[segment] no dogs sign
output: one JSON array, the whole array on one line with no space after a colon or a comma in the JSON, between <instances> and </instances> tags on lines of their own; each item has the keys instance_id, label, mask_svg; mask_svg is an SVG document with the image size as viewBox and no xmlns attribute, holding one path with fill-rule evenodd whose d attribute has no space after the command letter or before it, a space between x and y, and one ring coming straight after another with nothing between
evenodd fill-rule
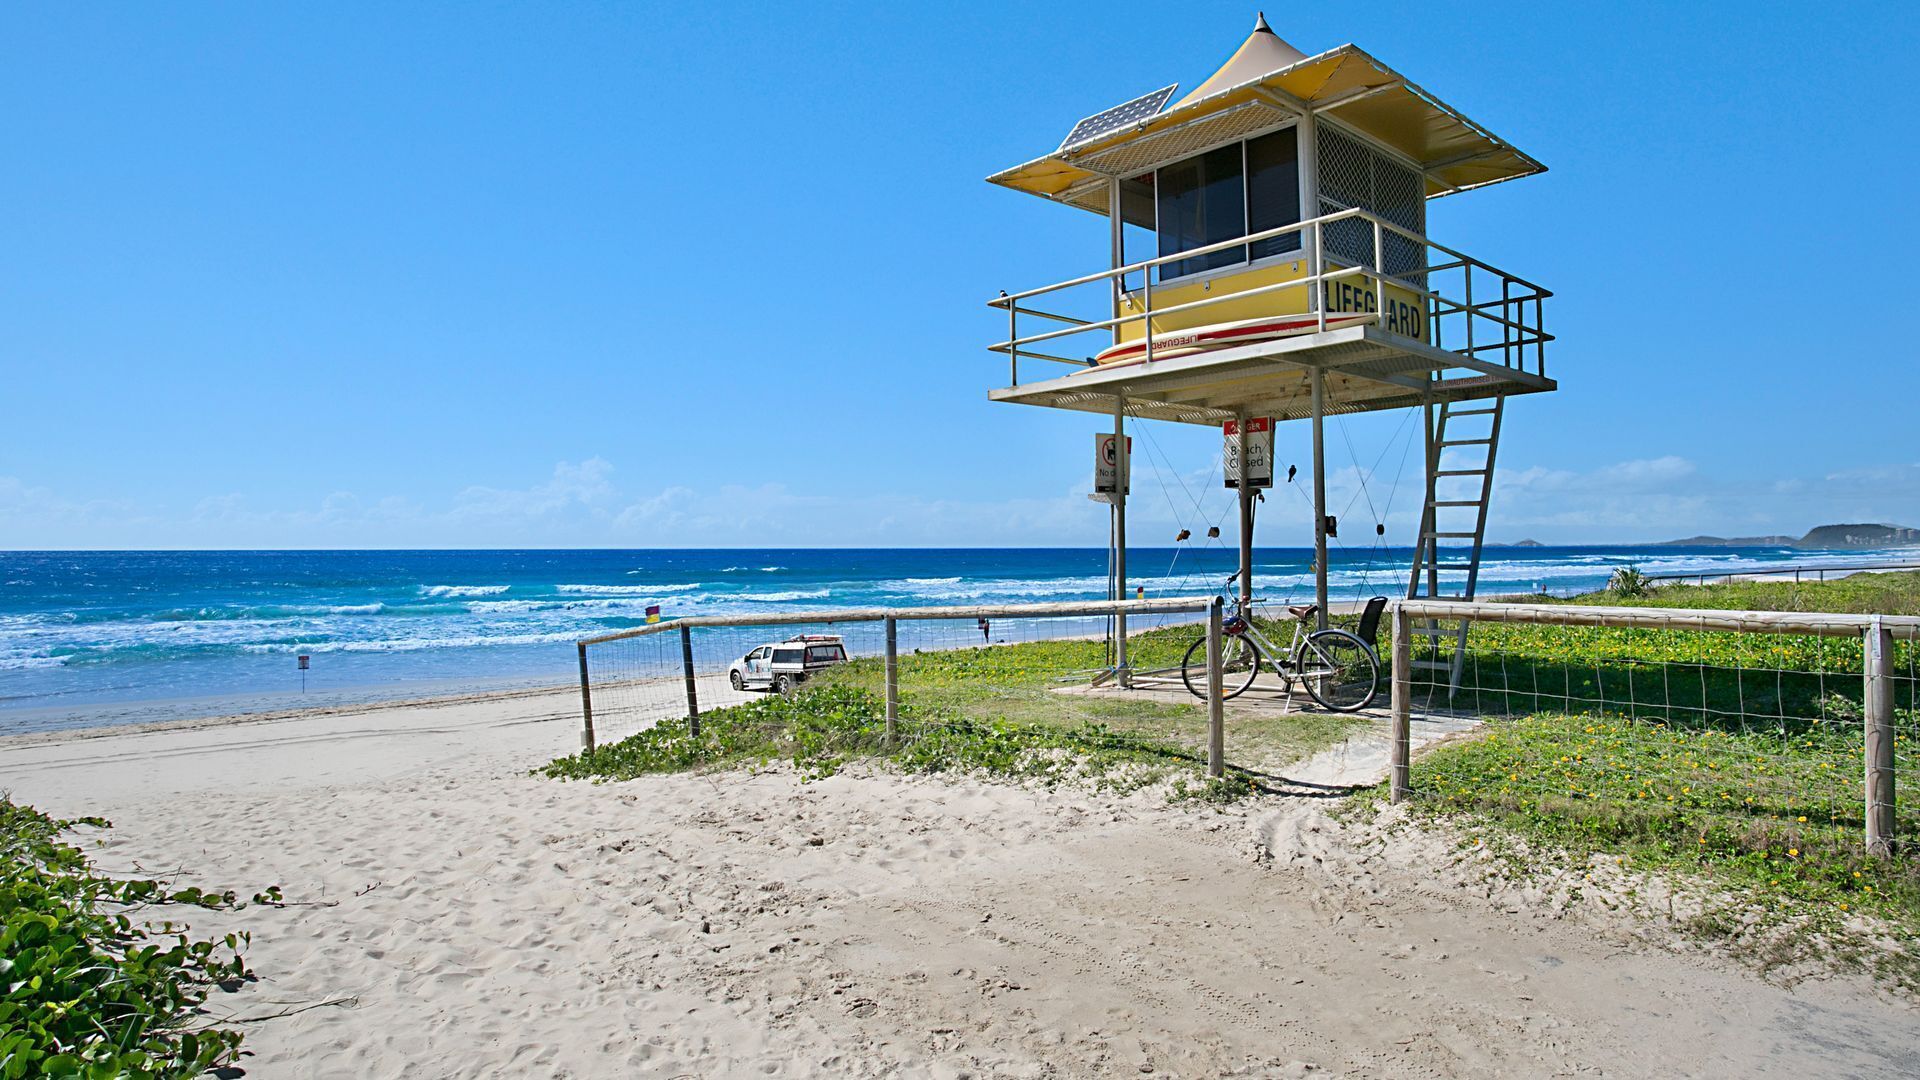
<instances>
[{"instance_id":1,"label":"no dogs sign","mask_svg":"<svg viewBox=\"0 0 1920 1080\"><path fill-rule=\"evenodd\" d=\"M1096 434L1095 494L1111 494L1119 490L1121 485L1115 480L1120 473L1118 438L1110 433ZM1130 470L1131 436L1125 441L1129 459L1126 470L1128 494L1130 492Z\"/></svg>"}]
</instances>

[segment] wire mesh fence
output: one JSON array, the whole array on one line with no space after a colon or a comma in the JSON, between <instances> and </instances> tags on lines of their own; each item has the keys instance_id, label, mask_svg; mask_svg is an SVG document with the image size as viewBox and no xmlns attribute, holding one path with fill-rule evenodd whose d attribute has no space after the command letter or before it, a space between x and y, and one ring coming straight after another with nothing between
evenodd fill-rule
<instances>
[{"instance_id":1,"label":"wire mesh fence","mask_svg":"<svg viewBox=\"0 0 1920 1080\"><path fill-rule=\"evenodd\" d=\"M672 722L701 744L704 759L727 756L715 740L792 749L795 760L834 760L906 749L961 733L977 736L985 725L1043 727L1075 740L1146 737L1193 747L1215 776L1220 773L1217 733L1222 713L1179 686L1160 693L1118 692L1136 670L1176 668L1198 656L1205 666L1211 597L1135 601L825 612L759 616L693 617L581 642L580 652L584 750Z\"/></svg>"},{"instance_id":2,"label":"wire mesh fence","mask_svg":"<svg viewBox=\"0 0 1920 1080\"><path fill-rule=\"evenodd\" d=\"M1699 844L1709 843L1714 830L1789 831L1811 825L1852 832L1879 854L1920 827L1915 801L1895 799L1900 774L1912 775L1920 728L1920 619L1840 614L1682 610L1653 608L1408 602L1395 615L1396 798L1414 795L1467 805L1525 803L1544 810L1589 813L1599 804L1625 814L1659 814L1702 823ZM1492 727L1471 744L1412 762L1405 741L1411 724L1466 715L1481 718ZM1454 628L1463 616L1472 616L1462 646ZM1423 634L1428 619L1446 629Z\"/></svg>"}]
</instances>

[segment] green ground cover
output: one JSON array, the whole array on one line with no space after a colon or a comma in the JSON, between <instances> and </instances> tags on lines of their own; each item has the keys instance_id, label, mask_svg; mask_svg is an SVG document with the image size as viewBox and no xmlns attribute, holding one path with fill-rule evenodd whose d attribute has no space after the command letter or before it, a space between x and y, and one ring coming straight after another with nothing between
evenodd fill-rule
<instances>
[{"instance_id":1,"label":"green ground cover","mask_svg":"<svg viewBox=\"0 0 1920 1080\"><path fill-rule=\"evenodd\" d=\"M245 936L230 934L219 940L197 940L167 923L151 927L141 916L158 905L232 906L234 895L171 888L159 881L118 879L101 874L64 836L75 827L107 827L102 820L58 821L0 795L0 1077L99 1077L186 1078L232 1061L241 1039L239 1033L210 1026L198 1010L214 985L234 988L249 975L238 953Z\"/></svg>"},{"instance_id":2,"label":"green ground cover","mask_svg":"<svg viewBox=\"0 0 1920 1080\"><path fill-rule=\"evenodd\" d=\"M1857 725L1861 698L1862 645L1859 638L1602 627L1568 627L1482 622L1473 627L1458 706L1481 714L1523 714L1538 710L1628 709L1639 715L1665 712L1673 722L1701 724L1767 718L1775 728L1802 729L1827 721ZM1863 574L1826 583L1744 582L1706 586L1670 586L1631 596L1602 592L1565 600L1529 597L1528 602L1703 609L1902 614L1920 613L1920 573ZM1912 708L1920 669L1920 651L1913 643L1896 642L1893 659L1902 707ZM1418 641L1415 653L1428 656L1426 641Z\"/></svg>"},{"instance_id":3,"label":"green ground cover","mask_svg":"<svg viewBox=\"0 0 1920 1080\"><path fill-rule=\"evenodd\" d=\"M1413 776L1420 811L1481 821L1579 862L1604 853L1639 869L1682 873L1718 885L1728 903L1701 917L1697 930L1728 933L1789 924L1807 932L1803 944L1856 955L1843 929L1866 914L1898 929L1909 944L1874 951L1872 963L1911 985L1919 964L1910 944L1920 925L1920 791L1907 798L1898 816L1899 833L1909 840L1892 860L1870 857L1864 849L1862 692L1859 643L1845 639L1480 623L1472 629L1470 661L1456 707L1497 717L1475 738L1443 746L1418 758ZM1874 574L1825 583L1752 583L1658 588L1638 598L1596 593L1564 602L1691 608L1920 613L1920 574ZM1902 777L1920 776L1911 648L1900 646L1895 766Z\"/></svg>"},{"instance_id":4,"label":"green ground cover","mask_svg":"<svg viewBox=\"0 0 1920 1080\"><path fill-rule=\"evenodd\" d=\"M541 771L560 778L623 779L650 773L788 761L810 776L826 775L857 759L913 773L960 772L1047 783L1074 782L1123 791L1165 783L1175 798L1231 799L1257 791L1270 769L1334 744L1368 722L1364 718L1232 708L1227 715L1227 776L1216 781L1205 777L1206 714L1199 701L1183 695L1129 696L1076 692L1106 660L1104 641L1059 640L903 654L899 659L900 722L892 745L884 737L884 667L878 659L861 659L824 673L791 695L772 695L701 715L698 735L684 718L664 721L628 739L554 762ZM1192 627L1163 627L1130 637L1130 660L1140 668L1177 666L1198 631Z\"/></svg>"}]
</instances>

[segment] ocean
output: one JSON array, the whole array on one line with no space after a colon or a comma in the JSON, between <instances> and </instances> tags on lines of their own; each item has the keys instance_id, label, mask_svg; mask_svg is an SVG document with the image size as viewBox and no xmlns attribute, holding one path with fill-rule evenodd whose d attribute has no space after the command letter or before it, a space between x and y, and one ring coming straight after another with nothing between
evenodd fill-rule
<instances>
[{"instance_id":1,"label":"ocean","mask_svg":"<svg viewBox=\"0 0 1920 1080\"><path fill-rule=\"evenodd\" d=\"M104 552L0 552L0 735L503 688L564 684L576 677L575 639L644 624L646 607L658 604L666 616L830 608L1099 599L1107 594L1106 552L1101 549L991 549ZM1615 566L1632 563L1647 573L1721 573L1789 564L1886 561L1902 553L1660 547L1488 547L1480 580L1482 595L1543 590L1564 594L1600 586ZM1153 596L1205 594L1235 568L1234 551L1217 542L1211 547L1130 550L1130 580ZM1402 594L1410 555L1407 549L1335 550L1329 561L1335 599ZM1256 551L1256 595L1277 602L1311 597L1310 549L1262 548Z\"/></svg>"}]
</instances>

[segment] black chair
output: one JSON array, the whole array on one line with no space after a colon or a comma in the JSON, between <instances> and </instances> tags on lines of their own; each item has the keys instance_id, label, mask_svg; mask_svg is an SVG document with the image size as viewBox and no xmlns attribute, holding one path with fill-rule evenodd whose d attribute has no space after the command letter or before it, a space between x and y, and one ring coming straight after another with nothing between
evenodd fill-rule
<instances>
[{"instance_id":1,"label":"black chair","mask_svg":"<svg viewBox=\"0 0 1920 1080\"><path fill-rule=\"evenodd\" d=\"M1385 608L1389 602L1386 596L1377 596L1368 600L1362 612L1355 634L1378 657L1377 637L1379 624Z\"/></svg>"}]
</instances>

